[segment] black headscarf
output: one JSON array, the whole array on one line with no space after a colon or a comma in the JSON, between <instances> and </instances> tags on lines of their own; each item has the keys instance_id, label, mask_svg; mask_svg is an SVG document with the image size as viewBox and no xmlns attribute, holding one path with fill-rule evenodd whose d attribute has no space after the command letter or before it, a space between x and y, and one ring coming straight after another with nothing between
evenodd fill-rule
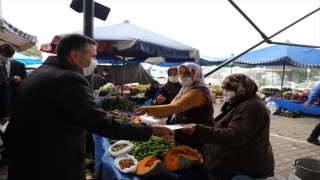
<instances>
[{"instance_id":1,"label":"black headscarf","mask_svg":"<svg viewBox=\"0 0 320 180\"><path fill-rule=\"evenodd\" d=\"M258 88L255 82L247 76L243 74L233 74L226 77L221 84L222 89L228 89L234 91L236 94L234 98L232 98L233 103L225 102L221 109L221 114L216 118L216 120L221 118L222 117L233 108L248 99L255 95L258 90Z\"/></svg>"}]
</instances>

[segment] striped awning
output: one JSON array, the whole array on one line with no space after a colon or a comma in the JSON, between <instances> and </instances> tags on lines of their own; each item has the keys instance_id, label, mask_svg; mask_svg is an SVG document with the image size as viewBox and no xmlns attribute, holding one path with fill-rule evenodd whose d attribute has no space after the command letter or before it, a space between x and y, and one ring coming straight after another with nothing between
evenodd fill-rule
<instances>
[{"instance_id":1,"label":"striped awning","mask_svg":"<svg viewBox=\"0 0 320 180\"><path fill-rule=\"evenodd\" d=\"M27 50L28 49L35 45L38 42L37 37L26 33L20 30L14 26L9 23L1 17L0 18L0 44L7 43L11 44L16 47L16 48L18 52Z\"/></svg>"}]
</instances>

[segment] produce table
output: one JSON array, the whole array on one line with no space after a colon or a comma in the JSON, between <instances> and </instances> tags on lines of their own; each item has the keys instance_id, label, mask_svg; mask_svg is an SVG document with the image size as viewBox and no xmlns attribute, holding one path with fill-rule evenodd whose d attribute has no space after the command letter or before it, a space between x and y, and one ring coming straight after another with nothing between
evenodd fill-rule
<instances>
[{"instance_id":1,"label":"produce table","mask_svg":"<svg viewBox=\"0 0 320 180\"><path fill-rule=\"evenodd\" d=\"M144 104L148 99L149 98L125 98L129 101L132 101L140 105Z\"/></svg>"},{"instance_id":2,"label":"produce table","mask_svg":"<svg viewBox=\"0 0 320 180\"><path fill-rule=\"evenodd\" d=\"M150 178L144 178L138 175L121 173L114 165L114 158L108 153L108 149L110 146L108 139L94 134L93 137L95 144L95 165L96 175L99 180L154 180L175 179L175 180L179 179L184 180L196 180L194 179L208 180L205 168L202 166L196 166L192 167L187 170L183 171L172 172L167 176L162 176Z\"/></svg>"},{"instance_id":3,"label":"produce table","mask_svg":"<svg viewBox=\"0 0 320 180\"><path fill-rule=\"evenodd\" d=\"M270 102L271 101L275 102L278 106L279 104L280 109L286 108L287 109L290 111L301 111L301 113L305 113L309 114L320 115L320 107L316 104L312 104L310 108L306 108L304 105L304 102L296 102L288 100L277 99L275 98L271 98Z\"/></svg>"}]
</instances>

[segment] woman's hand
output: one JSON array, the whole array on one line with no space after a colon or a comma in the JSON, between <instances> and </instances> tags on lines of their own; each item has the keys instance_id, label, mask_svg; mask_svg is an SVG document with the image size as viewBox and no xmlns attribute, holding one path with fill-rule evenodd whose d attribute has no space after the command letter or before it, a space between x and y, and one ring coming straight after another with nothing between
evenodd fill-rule
<instances>
[{"instance_id":1,"label":"woman's hand","mask_svg":"<svg viewBox=\"0 0 320 180\"><path fill-rule=\"evenodd\" d=\"M160 94L157 98L157 104L161 104L165 101L165 97L164 97Z\"/></svg>"},{"instance_id":2,"label":"woman's hand","mask_svg":"<svg viewBox=\"0 0 320 180\"><path fill-rule=\"evenodd\" d=\"M188 135L192 135L194 132L196 128L196 124L187 124L183 126L180 130L184 133Z\"/></svg>"},{"instance_id":3,"label":"woman's hand","mask_svg":"<svg viewBox=\"0 0 320 180\"><path fill-rule=\"evenodd\" d=\"M143 106L142 107L135 109L134 112L135 115L145 115L143 114L147 113L147 107Z\"/></svg>"}]
</instances>

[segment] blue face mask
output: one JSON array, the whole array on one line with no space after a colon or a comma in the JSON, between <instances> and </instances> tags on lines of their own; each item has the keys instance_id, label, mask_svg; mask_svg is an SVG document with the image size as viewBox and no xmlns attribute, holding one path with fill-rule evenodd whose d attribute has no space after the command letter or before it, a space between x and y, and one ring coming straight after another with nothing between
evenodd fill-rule
<instances>
[{"instance_id":1,"label":"blue face mask","mask_svg":"<svg viewBox=\"0 0 320 180\"><path fill-rule=\"evenodd\" d=\"M157 85L153 85L152 87L153 89L157 89L159 87Z\"/></svg>"}]
</instances>

